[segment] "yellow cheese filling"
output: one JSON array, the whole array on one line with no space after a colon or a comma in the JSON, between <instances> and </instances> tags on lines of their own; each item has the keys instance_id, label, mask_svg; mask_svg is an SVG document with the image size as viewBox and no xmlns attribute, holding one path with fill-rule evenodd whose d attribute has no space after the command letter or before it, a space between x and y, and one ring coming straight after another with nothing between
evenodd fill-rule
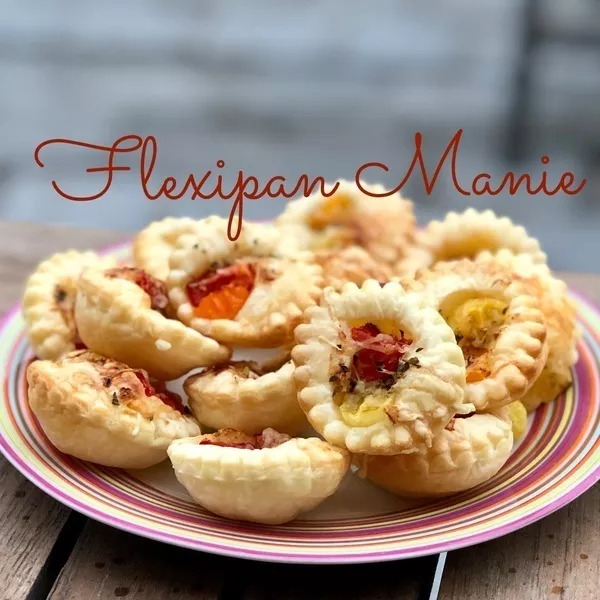
<instances>
[{"instance_id":1,"label":"yellow cheese filling","mask_svg":"<svg viewBox=\"0 0 600 600\"><path fill-rule=\"evenodd\" d=\"M363 401L355 396L346 396L340 405L340 410L343 421L350 427L367 427L381 421L387 417L383 405L382 398L378 399L372 395L368 395Z\"/></svg>"},{"instance_id":2,"label":"yellow cheese filling","mask_svg":"<svg viewBox=\"0 0 600 600\"><path fill-rule=\"evenodd\" d=\"M515 401L507 405L508 413L512 423L512 428L513 436L515 440L522 436L527 428L527 411L523 403L519 401Z\"/></svg>"},{"instance_id":3,"label":"yellow cheese filling","mask_svg":"<svg viewBox=\"0 0 600 600\"><path fill-rule=\"evenodd\" d=\"M324 229L330 225L343 223L348 221L348 215L352 205L352 201L351 197L343 193L338 193L326 199L314 213L308 217L307 222L312 229L319 230Z\"/></svg>"},{"instance_id":4,"label":"yellow cheese filling","mask_svg":"<svg viewBox=\"0 0 600 600\"><path fill-rule=\"evenodd\" d=\"M440 310L442 315L455 334L457 341L461 348L467 364L467 382L472 383L481 381L490 375L489 353L490 347L496 339L505 320L505 316L508 305L504 300L490 297L471 297Z\"/></svg>"},{"instance_id":5,"label":"yellow cheese filling","mask_svg":"<svg viewBox=\"0 0 600 600\"><path fill-rule=\"evenodd\" d=\"M494 298L472 298L463 302L443 316L458 338L463 338L470 341L474 346L482 346L491 341L504 321L504 317L507 306L507 302Z\"/></svg>"}]
</instances>

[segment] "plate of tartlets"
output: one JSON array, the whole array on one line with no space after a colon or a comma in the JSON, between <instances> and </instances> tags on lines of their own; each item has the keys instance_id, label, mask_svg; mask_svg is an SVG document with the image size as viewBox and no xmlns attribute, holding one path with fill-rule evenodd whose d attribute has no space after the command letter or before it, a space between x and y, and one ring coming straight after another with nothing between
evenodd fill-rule
<instances>
[{"instance_id":1,"label":"plate of tartlets","mask_svg":"<svg viewBox=\"0 0 600 600\"><path fill-rule=\"evenodd\" d=\"M273 223L244 222L239 239L230 241L223 218L168 218L149 224L128 244L100 252L67 250L43 260L26 282L22 303L3 318L0 331L0 363L4 384L0 414L0 449L12 464L41 489L68 506L95 519L133 533L192 549L251 559L306 563L368 562L421 556L478 543L516 530L556 510L589 488L599 478L600 368L600 310L568 287L551 272L538 242L520 226L489 211L467 210L417 228L411 202L397 195L377 200L344 180L332 197L313 196L293 201Z\"/></svg>"}]
</instances>

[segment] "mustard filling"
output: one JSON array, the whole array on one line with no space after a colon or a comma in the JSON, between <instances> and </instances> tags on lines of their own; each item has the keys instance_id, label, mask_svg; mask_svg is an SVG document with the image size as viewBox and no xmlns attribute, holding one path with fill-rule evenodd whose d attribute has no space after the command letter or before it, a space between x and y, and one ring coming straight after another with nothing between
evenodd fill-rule
<instances>
[{"instance_id":1,"label":"mustard filling","mask_svg":"<svg viewBox=\"0 0 600 600\"><path fill-rule=\"evenodd\" d=\"M340 410L343 421L350 427L367 427L377 423L387 418L383 406L382 399L377 399L371 395L362 400L353 396L347 396L340 405Z\"/></svg>"},{"instance_id":2,"label":"mustard filling","mask_svg":"<svg viewBox=\"0 0 600 600\"><path fill-rule=\"evenodd\" d=\"M527 428L527 411L523 403L519 401L515 401L507 405L508 413L512 423L512 428L513 436L515 440L521 437Z\"/></svg>"},{"instance_id":3,"label":"mustard filling","mask_svg":"<svg viewBox=\"0 0 600 600\"><path fill-rule=\"evenodd\" d=\"M463 352L467 367L467 383L473 383L484 380L491 375L490 356L490 348L496 339L505 320L505 316L508 305L505 301L496 298L486 297L476 297L467 299L459 303L440 311L445 320L455 333L456 339Z\"/></svg>"},{"instance_id":4,"label":"mustard filling","mask_svg":"<svg viewBox=\"0 0 600 600\"><path fill-rule=\"evenodd\" d=\"M352 223L352 198L344 193L338 193L323 201L320 207L306 219L309 227L319 234L313 238L312 250L331 250L348 246L357 242L357 229Z\"/></svg>"},{"instance_id":5,"label":"mustard filling","mask_svg":"<svg viewBox=\"0 0 600 600\"><path fill-rule=\"evenodd\" d=\"M476 347L484 347L493 341L504 321L507 303L501 300L493 298L470 298L447 312L442 311L442 315L453 330L458 340L464 340Z\"/></svg>"},{"instance_id":6,"label":"mustard filling","mask_svg":"<svg viewBox=\"0 0 600 600\"><path fill-rule=\"evenodd\" d=\"M308 217L308 223L310 227L316 230L320 230L324 229L330 225L343 223L348 220L348 214L351 209L352 201L348 195L342 193L336 194L326 199L316 211Z\"/></svg>"}]
</instances>

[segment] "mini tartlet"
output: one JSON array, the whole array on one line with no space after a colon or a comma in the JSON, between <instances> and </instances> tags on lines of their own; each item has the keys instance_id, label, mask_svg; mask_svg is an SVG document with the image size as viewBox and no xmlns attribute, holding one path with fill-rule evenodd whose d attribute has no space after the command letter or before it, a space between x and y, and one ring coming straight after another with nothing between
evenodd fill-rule
<instances>
[{"instance_id":1,"label":"mini tartlet","mask_svg":"<svg viewBox=\"0 0 600 600\"><path fill-rule=\"evenodd\" d=\"M54 255L40 263L26 282L23 300L23 315L29 341L36 356L43 359L55 360L75 349L81 344L74 318L74 309L77 280L82 270L89 267L106 268L114 266L115 260L110 257L101 257L91 251L81 252L74 249Z\"/></svg>"},{"instance_id":2,"label":"mini tartlet","mask_svg":"<svg viewBox=\"0 0 600 600\"><path fill-rule=\"evenodd\" d=\"M74 351L57 362L41 360L32 362L27 370L29 404L49 440L61 451L81 459L108 466L137 469L149 467L167 458L167 448L174 439L198 435L201 431L194 419L188 415L178 396L163 389L158 391L143 370L134 370L124 364L88 351Z\"/></svg>"},{"instance_id":3,"label":"mini tartlet","mask_svg":"<svg viewBox=\"0 0 600 600\"><path fill-rule=\"evenodd\" d=\"M350 282L360 285L369 278L382 282L386 282L391 279L393 272L388 266L375 260L369 253L359 246L349 246L340 250L330 251L318 251L314 253L315 261L323 267L323 273L324 285L333 287L338 290L342 288L345 283Z\"/></svg>"},{"instance_id":4,"label":"mini tartlet","mask_svg":"<svg viewBox=\"0 0 600 600\"><path fill-rule=\"evenodd\" d=\"M280 257L280 233L271 226L246 223L239 237L234 243L227 238L227 221L212 217L204 220L202 232L181 236L170 259L170 272L167 281L170 300L180 320L201 333L228 344L253 347L274 347L286 344L292 339L295 326L300 322L303 310L314 304L320 294L322 285L322 268L312 261L312 253L300 253L294 258Z\"/></svg>"},{"instance_id":5,"label":"mini tartlet","mask_svg":"<svg viewBox=\"0 0 600 600\"><path fill-rule=\"evenodd\" d=\"M550 402L571 385L572 379L572 368L578 360L577 345L581 332L576 320L576 306L568 296L565 282L554 277L546 265L535 263L530 256L522 254L515 255L506 249L493 254L488 252L482 253L476 260L483 265L498 264L510 270L517 286L521 287L523 291L536 297L546 320L547 334L548 356L542 371L533 385L521 399L528 411L534 411L542 402Z\"/></svg>"},{"instance_id":6,"label":"mini tartlet","mask_svg":"<svg viewBox=\"0 0 600 600\"><path fill-rule=\"evenodd\" d=\"M260 434L251 436L232 430L224 430L211 434L174 441L167 450L177 478L197 503L216 514L230 518L268 524L279 524L287 522L318 505L335 492L348 469L350 458L347 452L316 438L291 438L268 428Z\"/></svg>"},{"instance_id":7,"label":"mini tartlet","mask_svg":"<svg viewBox=\"0 0 600 600\"><path fill-rule=\"evenodd\" d=\"M140 269L122 267L108 270L87 269L81 275L77 284L77 297L75 307L75 317L80 336L87 347L103 355L110 356L133 367L145 369L157 379L168 380L176 379L196 367L208 366L228 360L231 355L231 350L178 321L165 316L168 300L165 285Z\"/></svg>"},{"instance_id":8,"label":"mini tartlet","mask_svg":"<svg viewBox=\"0 0 600 600\"><path fill-rule=\"evenodd\" d=\"M353 460L359 468L358 475L391 492L406 497L432 497L449 495L472 488L488 480L496 474L508 459L513 443L511 423L504 410L497 413L474 414L454 419L439 433L435 436L431 445L419 444L414 453L391 456L373 456L365 455L355 456Z\"/></svg>"},{"instance_id":9,"label":"mini tartlet","mask_svg":"<svg viewBox=\"0 0 600 600\"><path fill-rule=\"evenodd\" d=\"M438 261L446 261L464 258L474 258L483 250L494 252L505 248L513 252L529 254L535 263L546 263L546 257L537 240L529 235L524 227L515 224L507 217L499 217L492 210L478 211L469 207L463 213L449 212L442 221L432 220L419 236L420 253L413 254L412 267L425 267ZM407 271L407 263L398 263L399 270Z\"/></svg>"},{"instance_id":10,"label":"mini tartlet","mask_svg":"<svg viewBox=\"0 0 600 600\"><path fill-rule=\"evenodd\" d=\"M254 362L236 361L206 370L187 379L184 384L190 408L200 423L214 429L236 429L248 434L257 434L270 427L286 434L295 435L308 428L308 423L304 414L299 406L293 377L294 365L290 360L280 360L260 365Z\"/></svg>"},{"instance_id":11,"label":"mini tartlet","mask_svg":"<svg viewBox=\"0 0 600 600\"><path fill-rule=\"evenodd\" d=\"M139 267L157 279L163 280L167 278L169 270L169 258L180 236L184 234L194 233L199 228L199 221L188 217L167 217L159 221L152 222L135 236L133 246L133 255L135 266Z\"/></svg>"},{"instance_id":12,"label":"mini tartlet","mask_svg":"<svg viewBox=\"0 0 600 600\"><path fill-rule=\"evenodd\" d=\"M487 410L500 407L520 398L533 384L539 375L545 363L548 351L545 320L536 297L527 294L513 281L512 274L498 265L477 263L468 259L440 262L430 269L420 269L416 275L415 288L423 291L453 330L466 362L466 401L474 404L478 411Z\"/></svg>"},{"instance_id":13,"label":"mini tartlet","mask_svg":"<svg viewBox=\"0 0 600 600\"><path fill-rule=\"evenodd\" d=\"M406 294L398 283L389 283L383 286L373 280L367 280L361 288L348 282L339 294L331 288L325 289L320 306L306 310L306 323L296 329L297 344L292 351L299 402L313 427L330 442L354 452L374 454L393 454L412 451L416 443L430 443L433 436L444 428L455 413L469 413L474 406L463 402L465 379L465 363L452 331L435 309L427 306L420 294Z\"/></svg>"},{"instance_id":14,"label":"mini tartlet","mask_svg":"<svg viewBox=\"0 0 600 600\"><path fill-rule=\"evenodd\" d=\"M276 225L282 232L286 249L291 253L301 250L321 251L336 250L353 245L361 246L378 262L393 265L403 257L406 247L412 243L414 237L416 221L413 212L412 202L401 197L399 193L383 197L375 197L363 192L354 182L339 179L337 191L328 198L318 193L288 203L285 210L275 221ZM373 194L381 194L385 192L384 186L361 183L363 189ZM333 185L328 185L326 189L331 189Z\"/></svg>"}]
</instances>

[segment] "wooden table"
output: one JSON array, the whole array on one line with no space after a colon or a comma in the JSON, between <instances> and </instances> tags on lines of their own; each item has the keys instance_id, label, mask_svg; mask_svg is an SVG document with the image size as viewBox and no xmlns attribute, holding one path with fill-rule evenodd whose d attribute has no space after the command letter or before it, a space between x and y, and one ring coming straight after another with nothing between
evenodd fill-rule
<instances>
[{"instance_id":1,"label":"wooden table","mask_svg":"<svg viewBox=\"0 0 600 600\"><path fill-rule=\"evenodd\" d=\"M398 562L359 566L311 566L277 565L222 558L160 544L113 529L65 508L31 484L0 457L0 599L9 600L48 598L55 600L91 600L96 598L242 600L310 598L315 599L420 599L434 597L439 582L439 598L469 600L564 598L579 600L600 597L600 485L595 487L556 513L511 535L448 554L440 583L434 573L443 561L437 556ZM124 233L0 222L0 311L4 312L20 299L24 279L37 262L53 252L70 248L98 248L125 239ZM567 274L563 276L576 287L600 302L600 275Z\"/></svg>"}]
</instances>

